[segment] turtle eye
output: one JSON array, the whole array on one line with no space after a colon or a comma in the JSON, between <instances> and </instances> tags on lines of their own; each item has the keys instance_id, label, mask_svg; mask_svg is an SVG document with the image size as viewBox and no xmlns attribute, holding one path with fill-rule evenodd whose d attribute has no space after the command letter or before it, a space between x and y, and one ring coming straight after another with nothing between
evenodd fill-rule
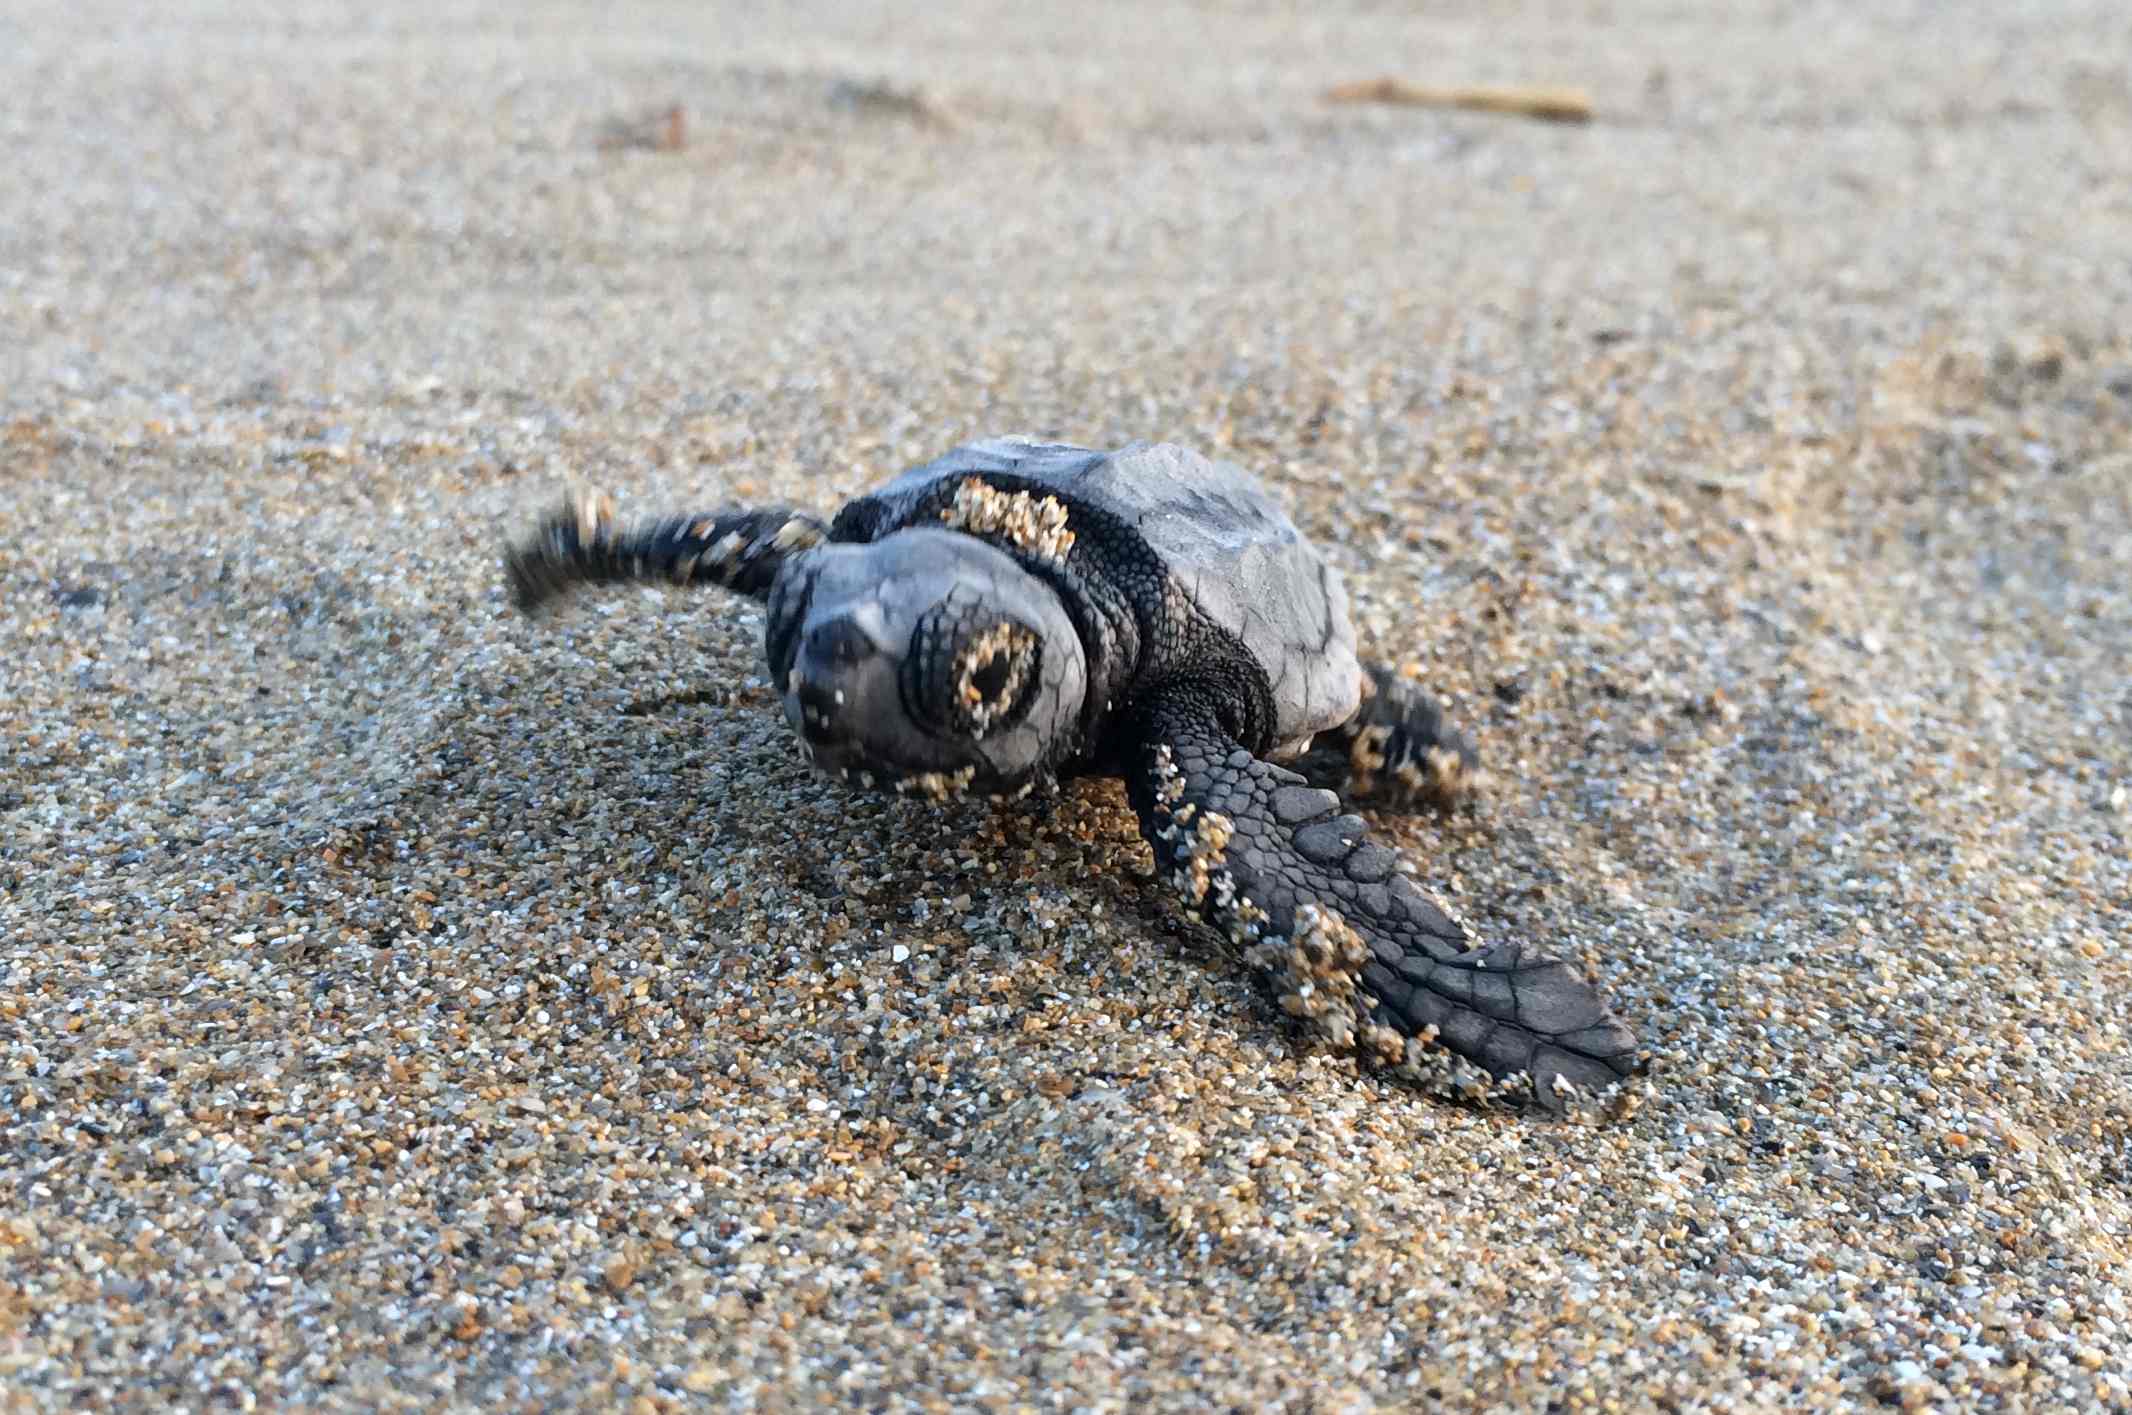
<instances>
[{"instance_id":1,"label":"turtle eye","mask_svg":"<svg viewBox=\"0 0 2132 1415\"><path fill-rule=\"evenodd\" d=\"M1026 715L1032 699L1041 653L1040 635L1016 621L956 613L956 606L944 603L929 611L915 631L909 664L915 671L906 684L917 716L940 732L979 740L995 730L1012 725Z\"/></svg>"},{"instance_id":2,"label":"turtle eye","mask_svg":"<svg viewBox=\"0 0 2132 1415\"><path fill-rule=\"evenodd\" d=\"M965 727L973 738L981 738L995 726L1011 725L1028 707L1026 689L1032 684L1039 646L1038 635L1021 625L1002 621L969 641L956 656L954 691L959 726Z\"/></svg>"}]
</instances>

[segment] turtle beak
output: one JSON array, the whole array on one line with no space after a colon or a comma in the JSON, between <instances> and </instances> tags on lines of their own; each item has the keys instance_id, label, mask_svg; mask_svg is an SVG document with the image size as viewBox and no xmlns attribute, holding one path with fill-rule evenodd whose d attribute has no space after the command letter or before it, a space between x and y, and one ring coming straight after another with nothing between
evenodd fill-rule
<instances>
[{"instance_id":1,"label":"turtle beak","mask_svg":"<svg viewBox=\"0 0 2132 1415\"><path fill-rule=\"evenodd\" d=\"M827 746L849 741L856 735L852 729L884 677L892 690L892 677L885 672L881 658L886 648L883 617L877 605L868 604L809 626L803 634L783 691L787 715L796 731L812 746Z\"/></svg>"}]
</instances>

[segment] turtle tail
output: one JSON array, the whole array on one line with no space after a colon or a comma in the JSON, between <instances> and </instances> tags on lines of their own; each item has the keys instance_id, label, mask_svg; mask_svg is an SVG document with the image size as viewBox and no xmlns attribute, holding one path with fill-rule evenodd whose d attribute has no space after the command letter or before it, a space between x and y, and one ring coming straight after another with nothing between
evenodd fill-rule
<instances>
[{"instance_id":1,"label":"turtle tail","mask_svg":"<svg viewBox=\"0 0 2132 1415\"><path fill-rule=\"evenodd\" d=\"M680 585L709 584L761 599L767 595L785 558L819 544L827 534L820 520L787 508L728 510L702 515L672 517L628 528L617 524L612 499L590 489L575 493L527 539L509 549L505 562L516 607L531 614L579 586L641 581Z\"/></svg>"}]
</instances>

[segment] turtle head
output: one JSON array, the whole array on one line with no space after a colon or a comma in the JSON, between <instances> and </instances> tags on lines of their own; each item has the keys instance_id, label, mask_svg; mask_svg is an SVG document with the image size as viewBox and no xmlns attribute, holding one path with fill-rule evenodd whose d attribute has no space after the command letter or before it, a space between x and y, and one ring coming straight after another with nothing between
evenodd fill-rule
<instances>
[{"instance_id":1,"label":"turtle head","mask_svg":"<svg viewBox=\"0 0 2132 1415\"><path fill-rule=\"evenodd\" d=\"M825 544L791 566L771 594L766 654L788 718L818 766L839 775L934 795L1013 792L1056 763L1081 714L1087 679L1083 645L1055 590L1002 551L970 536L941 528L902 531L870 544Z\"/></svg>"}]
</instances>

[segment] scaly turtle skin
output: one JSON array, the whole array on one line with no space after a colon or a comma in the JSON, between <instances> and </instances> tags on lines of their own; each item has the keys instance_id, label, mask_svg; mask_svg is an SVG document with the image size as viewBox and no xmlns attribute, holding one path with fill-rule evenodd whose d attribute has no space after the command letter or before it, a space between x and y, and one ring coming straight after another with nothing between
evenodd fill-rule
<instances>
[{"instance_id":1,"label":"scaly turtle skin","mask_svg":"<svg viewBox=\"0 0 2132 1415\"><path fill-rule=\"evenodd\" d=\"M767 601L765 653L787 717L816 765L859 784L930 794L1019 794L1043 779L1090 773L1121 775L1161 870L1194 915L1224 930L1272 980L1284 1008L1335 1041L1395 1070L1439 1069L1445 1051L1551 1106L1610 1086L1637 1069L1635 1040L1578 972L1513 940L1482 947L1414 884L1328 785L1388 805L1455 800L1473 776L1474 751L1414 684L1358 660L1342 582L1248 474L1176 446L1136 443L1110 453L1008 436L959 448L846 505L829 524L790 509L724 511L620 528L604 496L579 496L507 557L516 603L529 612L579 584L640 580L716 585Z\"/></svg>"}]
</instances>

